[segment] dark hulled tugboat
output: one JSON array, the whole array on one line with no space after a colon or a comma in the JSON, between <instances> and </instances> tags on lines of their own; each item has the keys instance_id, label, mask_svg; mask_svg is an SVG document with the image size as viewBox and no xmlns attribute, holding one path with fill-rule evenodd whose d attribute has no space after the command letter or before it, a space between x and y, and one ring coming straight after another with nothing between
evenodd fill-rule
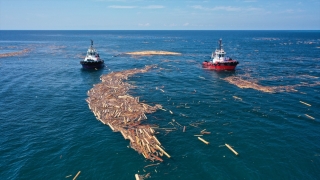
<instances>
[{"instance_id":1,"label":"dark hulled tugboat","mask_svg":"<svg viewBox=\"0 0 320 180\"><path fill-rule=\"evenodd\" d=\"M212 53L210 61L206 61L202 63L203 68L217 70L235 70L235 68L239 62L230 58L231 57L226 57L226 53L222 48L222 39L220 39L219 42L219 49L216 49L215 52Z\"/></svg>"},{"instance_id":2,"label":"dark hulled tugboat","mask_svg":"<svg viewBox=\"0 0 320 180\"><path fill-rule=\"evenodd\" d=\"M86 56L84 60L80 61L80 65L81 64L83 68L88 69L100 68L104 66L104 60L100 59L99 53L93 48L93 40L91 40L91 45L88 50Z\"/></svg>"}]
</instances>

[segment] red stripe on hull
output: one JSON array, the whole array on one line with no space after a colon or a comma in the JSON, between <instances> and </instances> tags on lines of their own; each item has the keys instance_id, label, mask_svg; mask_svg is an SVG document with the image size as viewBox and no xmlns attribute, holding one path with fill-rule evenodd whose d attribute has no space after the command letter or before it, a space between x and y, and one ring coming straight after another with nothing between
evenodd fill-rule
<instances>
[{"instance_id":1,"label":"red stripe on hull","mask_svg":"<svg viewBox=\"0 0 320 180\"><path fill-rule=\"evenodd\" d=\"M235 70L236 67L238 63L226 63L214 64L210 62L203 62L202 67L203 65L203 68L215 70Z\"/></svg>"}]
</instances>

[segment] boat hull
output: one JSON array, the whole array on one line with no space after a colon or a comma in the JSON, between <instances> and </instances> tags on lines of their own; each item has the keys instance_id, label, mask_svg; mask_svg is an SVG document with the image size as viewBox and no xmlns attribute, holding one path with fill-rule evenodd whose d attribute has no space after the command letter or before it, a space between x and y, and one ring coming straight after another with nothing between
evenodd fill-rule
<instances>
[{"instance_id":1,"label":"boat hull","mask_svg":"<svg viewBox=\"0 0 320 180\"><path fill-rule=\"evenodd\" d=\"M237 61L228 62L220 63L205 62L207 61L203 62L202 66L204 66L202 67L206 69L217 70L231 70L229 71L235 70L236 66L240 63Z\"/></svg>"},{"instance_id":2,"label":"boat hull","mask_svg":"<svg viewBox=\"0 0 320 180\"><path fill-rule=\"evenodd\" d=\"M80 65L81 64L83 68L88 69L102 68L104 65L104 61L102 60L100 61L80 61Z\"/></svg>"}]
</instances>

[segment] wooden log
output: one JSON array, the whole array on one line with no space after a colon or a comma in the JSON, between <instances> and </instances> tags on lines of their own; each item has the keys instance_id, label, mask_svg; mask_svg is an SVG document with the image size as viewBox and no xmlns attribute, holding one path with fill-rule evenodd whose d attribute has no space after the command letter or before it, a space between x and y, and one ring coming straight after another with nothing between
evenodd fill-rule
<instances>
[{"instance_id":1,"label":"wooden log","mask_svg":"<svg viewBox=\"0 0 320 180\"><path fill-rule=\"evenodd\" d=\"M145 140L147 144L151 144L150 143L144 136L144 140Z\"/></svg>"},{"instance_id":2,"label":"wooden log","mask_svg":"<svg viewBox=\"0 0 320 180\"><path fill-rule=\"evenodd\" d=\"M112 130L114 131L114 130L113 126L109 123L107 123Z\"/></svg>"},{"instance_id":3,"label":"wooden log","mask_svg":"<svg viewBox=\"0 0 320 180\"><path fill-rule=\"evenodd\" d=\"M148 144L146 144L147 148L149 152L150 154L151 152L151 150Z\"/></svg>"},{"instance_id":4,"label":"wooden log","mask_svg":"<svg viewBox=\"0 0 320 180\"><path fill-rule=\"evenodd\" d=\"M307 114L304 115L307 116L309 118L314 120L315 118Z\"/></svg>"},{"instance_id":5,"label":"wooden log","mask_svg":"<svg viewBox=\"0 0 320 180\"><path fill-rule=\"evenodd\" d=\"M135 135L136 141L139 145L140 143L139 138L136 136Z\"/></svg>"},{"instance_id":6,"label":"wooden log","mask_svg":"<svg viewBox=\"0 0 320 180\"><path fill-rule=\"evenodd\" d=\"M206 144L208 144L210 143L200 137L198 137L198 139Z\"/></svg>"},{"instance_id":7,"label":"wooden log","mask_svg":"<svg viewBox=\"0 0 320 180\"><path fill-rule=\"evenodd\" d=\"M122 130L120 131L124 138L127 139L128 139L128 138Z\"/></svg>"},{"instance_id":8,"label":"wooden log","mask_svg":"<svg viewBox=\"0 0 320 180\"><path fill-rule=\"evenodd\" d=\"M151 128L149 128L151 133L154 134L155 131Z\"/></svg>"},{"instance_id":9,"label":"wooden log","mask_svg":"<svg viewBox=\"0 0 320 180\"><path fill-rule=\"evenodd\" d=\"M73 179L73 180L77 180L76 179L79 175L81 172L80 170Z\"/></svg>"},{"instance_id":10,"label":"wooden log","mask_svg":"<svg viewBox=\"0 0 320 180\"><path fill-rule=\"evenodd\" d=\"M239 155L238 154L230 145L226 144L225 144L235 155Z\"/></svg>"},{"instance_id":11,"label":"wooden log","mask_svg":"<svg viewBox=\"0 0 320 180\"><path fill-rule=\"evenodd\" d=\"M179 125L181 128L182 126L182 125L176 121L174 122Z\"/></svg>"},{"instance_id":12,"label":"wooden log","mask_svg":"<svg viewBox=\"0 0 320 180\"><path fill-rule=\"evenodd\" d=\"M152 152L153 153L157 152L156 151L153 147L150 147L150 148Z\"/></svg>"},{"instance_id":13,"label":"wooden log","mask_svg":"<svg viewBox=\"0 0 320 180\"><path fill-rule=\"evenodd\" d=\"M211 134L211 132L208 132L205 131L201 132L201 134Z\"/></svg>"},{"instance_id":14,"label":"wooden log","mask_svg":"<svg viewBox=\"0 0 320 180\"><path fill-rule=\"evenodd\" d=\"M157 144L161 145L161 144L155 136L152 136L153 138L157 143Z\"/></svg>"},{"instance_id":15,"label":"wooden log","mask_svg":"<svg viewBox=\"0 0 320 180\"><path fill-rule=\"evenodd\" d=\"M155 155L151 155L153 154L150 155L156 160L163 162L163 160L159 157Z\"/></svg>"},{"instance_id":16,"label":"wooden log","mask_svg":"<svg viewBox=\"0 0 320 180\"><path fill-rule=\"evenodd\" d=\"M148 138L152 138L151 137L148 132L144 129L143 130L148 137Z\"/></svg>"},{"instance_id":17,"label":"wooden log","mask_svg":"<svg viewBox=\"0 0 320 180\"><path fill-rule=\"evenodd\" d=\"M135 174L135 178L136 180L140 180L140 179L138 174Z\"/></svg>"},{"instance_id":18,"label":"wooden log","mask_svg":"<svg viewBox=\"0 0 320 180\"><path fill-rule=\"evenodd\" d=\"M135 143L134 139L129 135L127 136L133 144L134 143Z\"/></svg>"},{"instance_id":19,"label":"wooden log","mask_svg":"<svg viewBox=\"0 0 320 180\"><path fill-rule=\"evenodd\" d=\"M144 152L142 152L142 154L147 160L146 154L145 156Z\"/></svg>"},{"instance_id":20,"label":"wooden log","mask_svg":"<svg viewBox=\"0 0 320 180\"><path fill-rule=\"evenodd\" d=\"M142 145L145 146L144 140L142 139L141 138Z\"/></svg>"},{"instance_id":21,"label":"wooden log","mask_svg":"<svg viewBox=\"0 0 320 180\"><path fill-rule=\"evenodd\" d=\"M170 155L163 150L160 146L156 145L157 148L169 158L170 158Z\"/></svg>"},{"instance_id":22,"label":"wooden log","mask_svg":"<svg viewBox=\"0 0 320 180\"><path fill-rule=\"evenodd\" d=\"M302 101L299 102L308 106L312 106L311 105Z\"/></svg>"}]
</instances>

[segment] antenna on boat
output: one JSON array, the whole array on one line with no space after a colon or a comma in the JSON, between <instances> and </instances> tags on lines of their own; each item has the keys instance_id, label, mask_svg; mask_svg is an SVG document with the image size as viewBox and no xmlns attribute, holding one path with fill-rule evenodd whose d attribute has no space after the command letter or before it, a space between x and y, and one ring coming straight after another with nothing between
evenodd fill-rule
<instances>
[{"instance_id":1,"label":"antenna on boat","mask_svg":"<svg viewBox=\"0 0 320 180\"><path fill-rule=\"evenodd\" d=\"M222 39L220 37L219 42L219 48L221 52L222 49Z\"/></svg>"},{"instance_id":2,"label":"antenna on boat","mask_svg":"<svg viewBox=\"0 0 320 180\"><path fill-rule=\"evenodd\" d=\"M91 48L93 45L93 40L91 40Z\"/></svg>"}]
</instances>

